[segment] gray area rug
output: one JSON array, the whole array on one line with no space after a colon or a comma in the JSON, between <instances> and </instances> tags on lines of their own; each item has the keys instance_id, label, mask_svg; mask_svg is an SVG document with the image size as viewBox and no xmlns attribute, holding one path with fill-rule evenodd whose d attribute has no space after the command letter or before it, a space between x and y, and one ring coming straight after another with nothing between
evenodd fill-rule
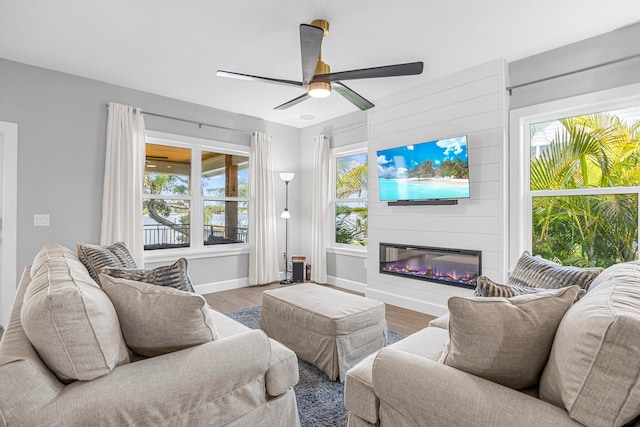
<instances>
[{"instance_id":1,"label":"gray area rug","mask_svg":"<svg viewBox=\"0 0 640 427\"><path fill-rule=\"evenodd\" d=\"M294 388L302 427L342 427L346 425L347 412L344 406L344 383L330 381L327 375L314 366L298 358L300 380ZM254 306L226 313L226 315L253 329L259 329L260 306ZM389 330L388 337L389 345L405 337L405 335Z\"/></svg>"}]
</instances>

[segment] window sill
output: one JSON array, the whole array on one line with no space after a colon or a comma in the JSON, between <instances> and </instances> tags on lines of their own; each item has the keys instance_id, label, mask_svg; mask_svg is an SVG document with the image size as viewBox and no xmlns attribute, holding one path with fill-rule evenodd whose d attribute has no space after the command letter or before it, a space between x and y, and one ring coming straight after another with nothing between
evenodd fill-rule
<instances>
[{"instance_id":1,"label":"window sill","mask_svg":"<svg viewBox=\"0 0 640 427\"><path fill-rule=\"evenodd\" d=\"M327 253L333 253L339 255L343 255L362 258L367 258L367 254L368 254L366 246L357 248L341 247L336 246L327 247Z\"/></svg>"},{"instance_id":2,"label":"window sill","mask_svg":"<svg viewBox=\"0 0 640 427\"><path fill-rule=\"evenodd\" d=\"M145 263L170 262L182 257L189 259L198 259L233 256L248 254L249 250L248 244L235 244L231 245L217 245L214 247L192 248L176 249L164 249L149 251L145 251L144 256Z\"/></svg>"}]
</instances>

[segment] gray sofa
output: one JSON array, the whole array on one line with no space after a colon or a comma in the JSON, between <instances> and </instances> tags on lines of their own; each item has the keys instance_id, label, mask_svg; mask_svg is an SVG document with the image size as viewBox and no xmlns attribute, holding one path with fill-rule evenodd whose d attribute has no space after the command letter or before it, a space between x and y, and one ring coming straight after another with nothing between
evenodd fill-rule
<instances>
[{"instance_id":1,"label":"gray sofa","mask_svg":"<svg viewBox=\"0 0 640 427\"><path fill-rule=\"evenodd\" d=\"M349 412L348 427L371 426L550 426L610 426L637 425L640 412L640 262L615 265L605 270L591 283L586 294L566 310L549 345L550 349L542 361L542 370L535 385L522 389L514 389L483 377L484 373L473 374L443 363L443 352L450 349L450 337L454 314L437 319L428 327L368 357L347 372L345 388L345 405ZM496 324L495 336L501 335L503 325ZM518 296L510 300L526 301L529 296ZM501 298L486 298L485 302L490 303Z\"/></svg>"},{"instance_id":2,"label":"gray sofa","mask_svg":"<svg viewBox=\"0 0 640 427\"><path fill-rule=\"evenodd\" d=\"M49 244L34 262L38 264L37 273L27 266L18 287L9 322L0 342L0 426L82 426L93 425L116 426L131 425L240 426L253 425L298 426L299 420L293 386L298 382L298 365L295 353L258 330L252 330L204 305L203 310L208 323L207 328L216 331L214 338L205 343L151 357L139 357L119 343L123 336L119 328L104 329L104 325L112 325L119 319L109 314L116 311L104 301L109 301L104 292L89 276L85 268L70 250ZM36 296L39 288L44 290L42 300L48 308L59 312L29 320L29 328L22 327L34 308L27 309L25 303ZM89 325L75 317L72 324L62 325L59 316L73 315L75 299L83 302L80 315L89 315ZM56 322L56 329L47 337L39 337L36 329L47 330L52 322ZM48 352L40 338L57 340L48 344L54 351ZM51 295L61 289L68 293L61 300ZM28 336L40 340L33 346ZM62 341L66 348L53 348ZM94 356L97 345L100 356Z\"/></svg>"}]
</instances>

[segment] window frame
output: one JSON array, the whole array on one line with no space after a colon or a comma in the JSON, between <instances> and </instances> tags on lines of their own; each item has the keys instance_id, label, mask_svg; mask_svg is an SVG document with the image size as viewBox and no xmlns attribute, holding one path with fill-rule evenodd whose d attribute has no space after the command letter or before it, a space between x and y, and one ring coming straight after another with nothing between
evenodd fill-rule
<instances>
[{"instance_id":1,"label":"window frame","mask_svg":"<svg viewBox=\"0 0 640 427\"><path fill-rule=\"evenodd\" d=\"M146 131L145 143L191 149L191 165L190 190L188 195L159 195L153 198L174 200L179 199L190 200L190 248L176 248L157 250L144 250L144 260L150 262L168 262L180 257L189 257L189 259L206 258L244 254L249 254L249 243L235 243L219 245L204 245L202 230L204 226L203 209L205 200L211 200L212 196L205 196L202 191L201 177L202 171L201 162L202 151L206 151L227 154L238 155L247 157L251 163L250 146L241 146L219 141L154 131ZM249 198L231 197L225 199L249 203ZM217 197L212 197L218 201L225 198ZM142 198L147 199L147 195L143 193Z\"/></svg>"},{"instance_id":2,"label":"window frame","mask_svg":"<svg viewBox=\"0 0 640 427\"><path fill-rule=\"evenodd\" d=\"M338 147L332 148L330 152L331 195L330 204L331 202L330 217L328 221L330 225L327 238L328 243L327 248L329 252L347 255L361 255L366 256L368 246L359 246L340 243L337 243L335 238L336 220L335 216L336 208L336 203L345 202L347 199L336 199L336 162L338 158L352 155L363 154L367 154L368 161L370 157L367 141ZM368 191L367 192L367 197L353 198L348 199L348 202L363 202L367 204L367 209L369 208Z\"/></svg>"},{"instance_id":3,"label":"window frame","mask_svg":"<svg viewBox=\"0 0 640 427\"><path fill-rule=\"evenodd\" d=\"M566 117L577 116L597 112L615 110L640 105L640 84L631 85L543 103L517 109L510 111L510 175L510 199L509 206L510 230L509 271L512 271L524 250L532 251L532 210L534 197L549 196L573 196L619 194L637 194L640 201L640 186L590 188L551 190L530 190L530 167L531 149L529 127L533 124ZM640 232L638 238L640 244Z\"/></svg>"}]
</instances>

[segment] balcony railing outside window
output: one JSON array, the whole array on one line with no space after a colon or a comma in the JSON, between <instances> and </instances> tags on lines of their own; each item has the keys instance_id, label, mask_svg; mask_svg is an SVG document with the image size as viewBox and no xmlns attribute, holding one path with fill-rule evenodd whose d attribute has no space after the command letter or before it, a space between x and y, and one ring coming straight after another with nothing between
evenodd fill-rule
<instances>
[{"instance_id":1,"label":"balcony railing outside window","mask_svg":"<svg viewBox=\"0 0 640 427\"><path fill-rule=\"evenodd\" d=\"M190 224L177 224L173 227L169 227L161 224L144 224L144 246L145 250L177 248L189 247L189 240ZM203 226L204 245L211 245L233 243L247 243L248 229L245 227L236 227L234 235L225 235L225 231L231 231L223 226L209 225Z\"/></svg>"}]
</instances>

